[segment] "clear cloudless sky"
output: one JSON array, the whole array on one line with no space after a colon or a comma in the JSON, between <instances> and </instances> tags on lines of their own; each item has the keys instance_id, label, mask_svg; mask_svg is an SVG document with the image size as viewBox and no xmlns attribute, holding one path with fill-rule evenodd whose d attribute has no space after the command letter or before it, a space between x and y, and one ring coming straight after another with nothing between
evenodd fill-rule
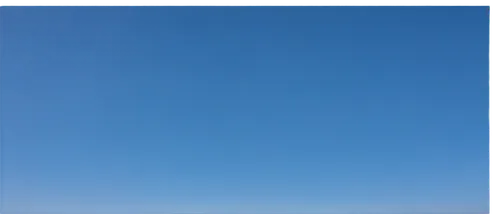
<instances>
[{"instance_id":1,"label":"clear cloudless sky","mask_svg":"<svg viewBox=\"0 0 500 214\"><path fill-rule=\"evenodd\" d=\"M1 7L0 11L1 27L0 66L1 76L2 214L72 214L167 213L254 214L403 212L488 212L488 83L489 7Z\"/></svg>"}]
</instances>

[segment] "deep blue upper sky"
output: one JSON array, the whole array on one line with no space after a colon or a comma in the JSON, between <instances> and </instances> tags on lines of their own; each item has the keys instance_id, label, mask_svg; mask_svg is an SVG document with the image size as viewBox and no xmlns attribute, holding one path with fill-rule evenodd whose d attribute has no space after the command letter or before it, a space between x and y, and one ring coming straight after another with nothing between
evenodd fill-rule
<instances>
[{"instance_id":1,"label":"deep blue upper sky","mask_svg":"<svg viewBox=\"0 0 500 214\"><path fill-rule=\"evenodd\" d=\"M1 26L0 43L3 213L85 213L164 212L251 213L255 214L305 212L310 213L428 211L444 212L463 211L488 212L488 82L489 8L485 7L118 7L1 7L0 12Z\"/></svg>"}]
</instances>

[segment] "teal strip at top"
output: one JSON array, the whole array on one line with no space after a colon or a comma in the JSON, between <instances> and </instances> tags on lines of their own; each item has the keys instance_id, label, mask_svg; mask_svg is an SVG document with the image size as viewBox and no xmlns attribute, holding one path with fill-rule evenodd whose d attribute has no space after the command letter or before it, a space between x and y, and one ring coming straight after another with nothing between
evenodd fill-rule
<instances>
[{"instance_id":1,"label":"teal strip at top","mask_svg":"<svg viewBox=\"0 0 500 214\"><path fill-rule=\"evenodd\" d=\"M130 1L116 2L112 2L94 1L96 2L87 1L77 2L69 1L67 2L3 2L2 5L250 5L291 5L289 6L298 5L312 5L310 6L319 5L438 5L487 5L489 2L409 2L405 1L397 2L306 2L308 1L300 2L275 2L271 1L267 2L254 2L250 1L246 2L243 1L239 2L219 2L221 1L207 2L202 1L196 2L185 2L181 1L175 2L144 2L140 1L138 2Z\"/></svg>"}]
</instances>

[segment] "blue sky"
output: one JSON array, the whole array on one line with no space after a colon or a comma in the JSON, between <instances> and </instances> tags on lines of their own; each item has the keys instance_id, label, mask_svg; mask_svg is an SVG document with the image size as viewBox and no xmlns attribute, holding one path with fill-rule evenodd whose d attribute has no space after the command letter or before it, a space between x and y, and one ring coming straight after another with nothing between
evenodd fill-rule
<instances>
[{"instance_id":1,"label":"blue sky","mask_svg":"<svg viewBox=\"0 0 500 214\"><path fill-rule=\"evenodd\" d=\"M2 213L87 213L217 213L232 214L408 212L488 212L488 69L489 7L113 7L2 7L0 11L1 29L1 63Z\"/></svg>"}]
</instances>

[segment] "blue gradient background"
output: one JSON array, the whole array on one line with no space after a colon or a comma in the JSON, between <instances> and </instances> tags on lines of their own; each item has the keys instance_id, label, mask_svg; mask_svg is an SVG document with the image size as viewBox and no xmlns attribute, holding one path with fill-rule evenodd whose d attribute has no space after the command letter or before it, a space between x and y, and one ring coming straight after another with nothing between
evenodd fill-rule
<instances>
[{"instance_id":1,"label":"blue gradient background","mask_svg":"<svg viewBox=\"0 0 500 214\"><path fill-rule=\"evenodd\" d=\"M306 213L326 213L463 212L486 213L488 209L488 74L489 7L106 7L1 7L0 12L1 26L0 67L1 75L2 213L87 213L217 213L221 214Z\"/></svg>"}]
</instances>

